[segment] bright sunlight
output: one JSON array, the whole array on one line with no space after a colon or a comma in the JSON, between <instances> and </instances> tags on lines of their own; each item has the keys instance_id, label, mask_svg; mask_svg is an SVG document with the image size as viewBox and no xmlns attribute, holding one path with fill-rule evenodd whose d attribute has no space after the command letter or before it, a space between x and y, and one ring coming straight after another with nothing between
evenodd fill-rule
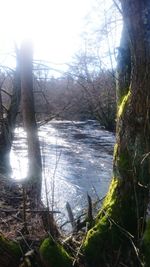
<instances>
[{"instance_id":1,"label":"bright sunlight","mask_svg":"<svg viewBox=\"0 0 150 267\"><path fill-rule=\"evenodd\" d=\"M7 53L13 50L14 41L20 44L23 39L27 38L31 38L34 44L35 58L38 58L51 61L52 62L60 63L68 61L71 57L73 53L77 48L79 44L79 38L84 26L84 19L90 10L91 6L91 0L63 0L65 1L57 0L54 1L50 0L12 0L14 1L6 0L0 0L1 10L0 23L2 26L0 30L1 41L0 44L0 54ZM6 54L5 59L6 61Z\"/></svg>"}]
</instances>

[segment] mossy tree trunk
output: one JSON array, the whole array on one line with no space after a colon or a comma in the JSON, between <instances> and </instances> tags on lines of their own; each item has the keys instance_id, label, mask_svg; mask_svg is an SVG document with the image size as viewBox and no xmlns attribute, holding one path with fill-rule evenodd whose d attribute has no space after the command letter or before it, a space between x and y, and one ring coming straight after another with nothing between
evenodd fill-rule
<instances>
[{"instance_id":1,"label":"mossy tree trunk","mask_svg":"<svg viewBox=\"0 0 150 267\"><path fill-rule=\"evenodd\" d=\"M33 54L31 41L27 40L22 43L20 54L21 52L21 89L22 105L22 109L23 121L25 129L27 133L28 150L28 154L29 166L28 172L29 184L28 182L30 192L34 202L37 204L39 203L41 195L41 187L42 173L41 175L42 170L41 157L39 141L38 137L38 133L35 115L34 101L33 90L33 81L32 66Z\"/></svg>"},{"instance_id":2,"label":"mossy tree trunk","mask_svg":"<svg viewBox=\"0 0 150 267\"><path fill-rule=\"evenodd\" d=\"M131 73L129 83L129 88L122 88L124 83L122 80L119 95L121 96L118 102L117 127L116 136L116 144L114 150L113 177L108 194L99 213L94 227L88 233L84 245L84 249L88 264L92 267L109 266L142 266L138 248L141 242L145 227L147 207L149 200L150 170L150 79L150 4L149 0L121 0L124 23L124 29L123 33L126 32L128 36L131 59Z\"/></svg>"}]
</instances>

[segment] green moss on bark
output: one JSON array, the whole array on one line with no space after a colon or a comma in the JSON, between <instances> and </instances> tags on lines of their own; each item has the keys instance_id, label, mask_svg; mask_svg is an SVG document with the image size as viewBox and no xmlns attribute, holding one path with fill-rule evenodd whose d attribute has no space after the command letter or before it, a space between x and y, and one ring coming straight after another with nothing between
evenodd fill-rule
<instances>
[{"instance_id":1,"label":"green moss on bark","mask_svg":"<svg viewBox=\"0 0 150 267\"><path fill-rule=\"evenodd\" d=\"M127 250L131 249L131 243L129 237L128 232L133 233L136 227L136 217L135 202L134 198L131 198L131 193L133 196L133 192L127 190L126 194L122 196L122 187L124 191L125 190L123 182L116 178L113 178L107 195L105 200L99 213L97 217L95 225L88 233L86 237L85 241L83 245L83 249L88 266L92 267L107 266L113 266L117 261L118 255L122 257L126 258L128 254Z\"/></svg>"},{"instance_id":2,"label":"green moss on bark","mask_svg":"<svg viewBox=\"0 0 150 267\"><path fill-rule=\"evenodd\" d=\"M5 249L14 255L14 257L18 257L17 258L21 256L21 252L19 244L13 241L10 241L5 238L2 236L0 236L0 251L4 250L2 251L6 250Z\"/></svg>"},{"instance_id":3,"label":"green moss on bark","mask_svg":"<svg viewBox=\"0 0 150 267\"><path fill-rule=\"evenodd\" d=\"M112 179L109 190L97 217L95 225L88 233L84 243L83 248L86 258L88 265L91 267L108 266L106 265L113 266L117 263L117 258L120 252L120 257L128 258L128 253L130 249L133 251L130 239L128 233L130 233L134 236L136 236L136 231L138 227L138 220L137 216L140 215L140 210L138 210L139 214L137 214L137 208L138 195L140 199L140 192L141 188L136 184L134 184L131 170L132 166L132 162L127 148L122 152L120 148L120 144L116 144L114 150L114 173L115 177ZM125 174L126 179L122 178ZM138 193L135 196L135 190Z\"/></svg>"},{"instance_id":4,"label":"green moss on bark","mask_svg":"<svg viewBox=\"0 0 150 267\"><path fill-rule=\"evenodd\" d=\"M114 256L113 254L112 256L112 251L116 249L117 251L119 246L121 235L122 237L121 233L116 225L112 223L112 213L114 212L113 208L117 201L116 196L116 189L119 181L118 180L114 178L111 183L109 190L109 192L97 217L95 226L88 232L87 236L83 245L83 249L88 263L91 267L105 266L104 264L109 262L109 264ZM118 212L117 209L116 212Z\"/></svg>"},{"instance_id":5,"label":"green moss on bark","mask_svg":"<svg viewBox=\"0 0 150 267\"><path fill-rule=\"evenodd\" d=\"M130 89L127 94L123 96L121 100L120 99L120 103L118 107L118 111L117 116L118 118L123 115L125 108L128 102L129 98L131 94Z\"/></svg>"},{"instance_id":6,"label":"green moss on bark","mask_svg":"<svg viewBox=\"0 0 150 267\"><path fill-rule=\"evenodd\" d=\"M8 240L1 235L0 238L0 258L1 266L5 267L10 266L15 267L13 266L18 266L18 264L22 255L21 252L19 244L15 242L11 241Z\"/></svg>"},{"instance_id":7,"label":"green moss on bark","mask_svg":"<svg viewBox=\"0 0 150 267\"><path fill-rule=\"evenodd\" d=\"M72 265L71 257L69 255L62 246L54 241L50 237L46 239L45 239L42 244L40 248L40 253L41 259L45 267L71 267Z\"/></svg>"},{"instance_id":8,"label":"green moss on bark","mask_svg":"<svg viewBox=\"0 0 150 267\"><path fill-rule=\"evenodd\" d=\"M131 95L130 90L123 98L118 108L118 112L117 116L118 120L117 127L117 142L114 149L113 178L107 195L100 211L97 217L95 225L87 234L83 247L84 252L87 260L88 266L92 267L107 266L119 266L117 262L121 262L127 266L138 266L137 260L138 262L137 256L133 247L133 243L138 246L138 242L142 235L142 231L145 221L145 216L144 218L148 197L148 193L147 186L149 169L148 167L149 161L147 158L142 160L146 150L146 142L142 137L142 133L137 135L133 121L129 119L132 112L130 98ZM132 260L128 261L130 257Z\"/></svg>"}]
</instances>

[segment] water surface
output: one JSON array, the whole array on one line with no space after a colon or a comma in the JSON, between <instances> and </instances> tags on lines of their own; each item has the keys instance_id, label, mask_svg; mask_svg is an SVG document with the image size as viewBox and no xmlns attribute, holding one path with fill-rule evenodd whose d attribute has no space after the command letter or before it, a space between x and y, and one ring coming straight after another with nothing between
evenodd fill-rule
<instances>
[{"instance_id":1,"label":"water surface","mask_svg":"<svg viewBox=\"0 0 150 267\"><path fill-rule=\"evenodd\" d=\"M43 169L43 183L42 196L45 203L46 201L46 194L48 199L50 207L59 210L66 217L66 211L65 206L67 201L69 202L74 212L75 213L79 213L81 209L87 206L87 192L91 197L93 199L104 197L107 191L111 176L112 168L112 161L113 147L115 139L113 133L106 131L95 121L87 121L80 121L76 122L66 121L53 121L41 127L40 126L39 135L42 153ZM18 128L16 131L15 138L11 155L11 161L13 168L13 176L16 178L25 178L27 173L27 167L28 163L27 156L27 150L26 135L22 128Z\"/></svg>"}]
</instances>

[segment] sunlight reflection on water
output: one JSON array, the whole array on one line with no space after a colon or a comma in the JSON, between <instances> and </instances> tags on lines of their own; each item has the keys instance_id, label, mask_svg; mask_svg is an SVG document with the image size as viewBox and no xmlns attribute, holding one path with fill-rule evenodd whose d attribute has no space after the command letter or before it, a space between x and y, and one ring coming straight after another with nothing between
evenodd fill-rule
<instances>
[{"instance_id":1,"label":"sunlight reflection on water","mask_svg":"<svg viewBox=\"0 0 150 267\"><path fill-rule=\"evenodd\" d=\"M46 198L45 179L48 193L48 197L50 208L54 205L54 208L59 210L66 215L65 205L67 201L71 204L73 211L76 213L87 204L87 192L94 200L97 196L102 198L106 193L111 176L112 166L112 156L114 140L114 135L106 131L102 130L100 126L93 121L87 122L75 122L73 123L69 121L55 121L50 123L49 123L40 128L39 135L41 147L43 168L43 178L42 197L44 202L46 203ZM27 174L28 161L27 158L27 149L26 136L22 128L17 128L15 134L15 138L12 150L10 155L11 163L13 170L13 177L19 179L25 178Z\"/></svg>"},{"instance_id":2,"label":"sunlight reflection on water","mask_svg":"<svg viewBox=\"0 0 150 267\"><path fill-rule=\"evenodd\" d=\"M19 127L15 129L15 137L14 139L13 146L10 153L10 160L13 171L12 172L12 178L19 179L17 180L26 178L28 169L28 162L27 151L27 147L26 134L24 130L23 132L23 128Z\"/></svg>"}]
</instances>

